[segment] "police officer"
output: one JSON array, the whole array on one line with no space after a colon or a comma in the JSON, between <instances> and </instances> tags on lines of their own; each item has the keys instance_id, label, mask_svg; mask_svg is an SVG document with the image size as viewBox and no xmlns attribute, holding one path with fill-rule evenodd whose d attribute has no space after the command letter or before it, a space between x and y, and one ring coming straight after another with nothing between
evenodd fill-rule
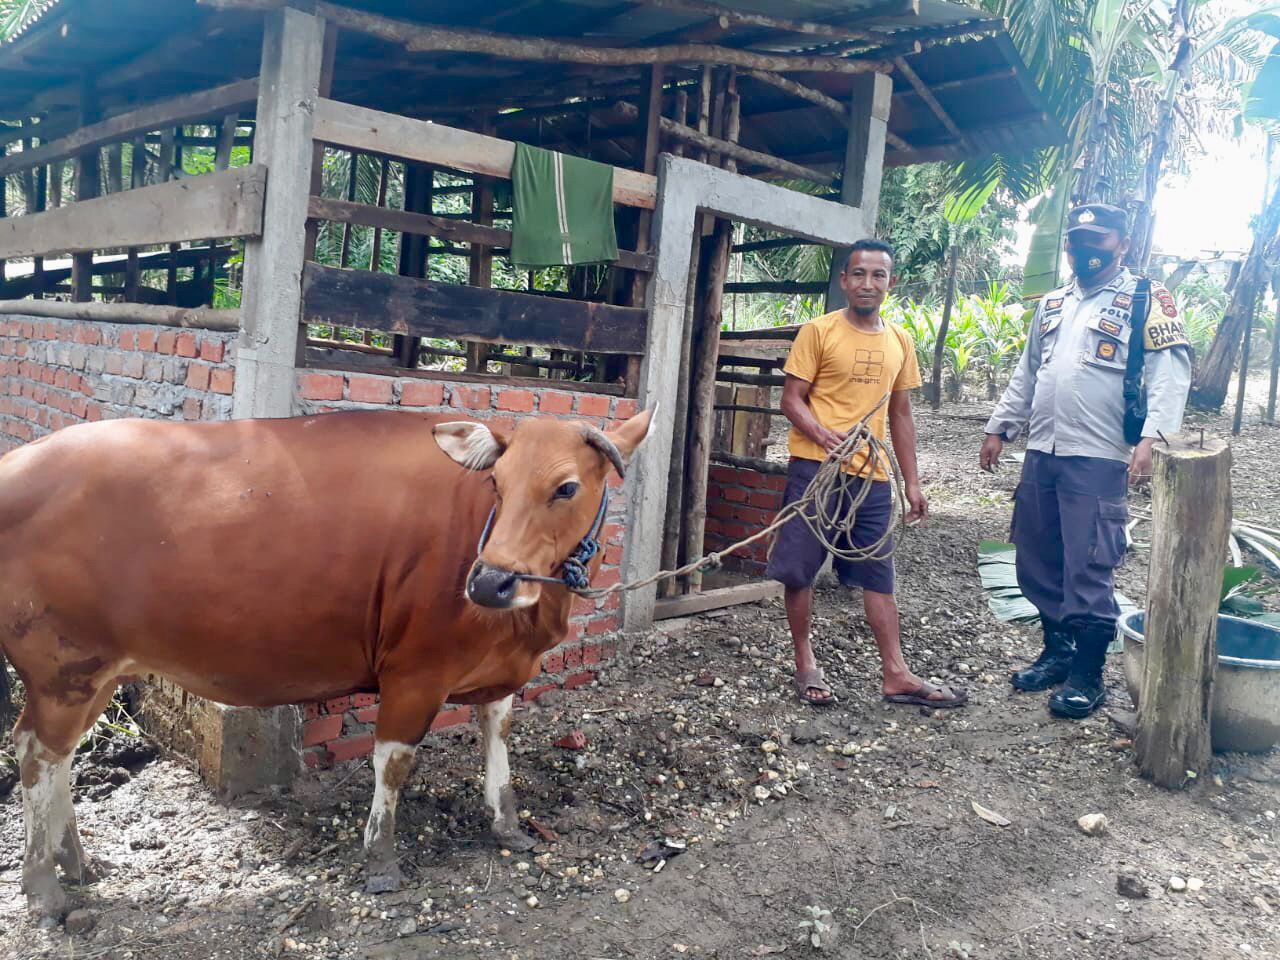
<instances>
[{"instance_id":1,"label":"police officer","mask_svg":"<svg viewBox=\"0 0 1280 960\"><path fill-rule=\"evenodd\" d=\"M979 465L989 472L998 464L1004 442L1030 429L1021 481L1015 494L1012 536L1016 549L1019 588L1041 613L1044 649L1036 661L1010 677L1016 690L1037 691L1064 684L1048 698L1051 713L1083 719L1104 703L1103 666L1119 613L1114 594L1114 571L1126 552L1126 482L1138 484L1150 476L1153 444L1161 433L1169 437L1180 429L1190 382L1190 350L1172 296L1162 285L1137 277L1121 265L1129 244L1126 212L1107 204L1085 204L1070 211L1065 248L1075 279L1041 298L1017 369L986 427Z\"/></svg>"}]
</instances>

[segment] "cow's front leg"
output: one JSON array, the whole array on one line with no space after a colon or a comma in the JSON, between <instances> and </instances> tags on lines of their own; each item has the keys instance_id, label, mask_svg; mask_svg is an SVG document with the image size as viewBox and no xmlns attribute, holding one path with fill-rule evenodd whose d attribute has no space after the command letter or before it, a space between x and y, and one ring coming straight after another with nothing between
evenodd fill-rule
<instances>
[{"instance_id":1,"label":"cow's front leg","mask_svg":"<svg viewBox=\"0 0 1280 960\"><path fill-rule=\"evenodd\" d=\"M404 677L395 685L382 684L373 758L375 775L375 791L365 830L364 843L366 855L366 893L394 892L399 889L403 879L395 854L395 813L400 792L412 772L417 744L425 734L444 701L444 694L436 696L424 692L427 688L420 678Z\"/></svg>"},{"instance_id":2,"label":"cow's front leg","mask_svg":"<svg viewBox=\"0 0 1280 960\"><path fill-rule=\"evenodd\" d=\"M366 876L366 892L371 894L397 891L401 887L402 875L396 860L395 847L395 814L399 794L414 766L415 746L404 743L376 739L374 751L375 789L370 812L365 829L364 844L367 857Z\"/></svg>"},{"instance_id":3,"label":"cow's front leg","mask_svg":"<svg viewBox=\"0 0 1280 960\"><path fill-rule=\"evenodd\" d=\"M492 816L492 833L495 841L502 846L516 850L528 850L534 846L534 841L520 829L511 782L507 743L510 727L514 696L510 695L493 703L478 705L477 710L485 754L484 791L486 804Z\"/></svg>"}]
</instances>

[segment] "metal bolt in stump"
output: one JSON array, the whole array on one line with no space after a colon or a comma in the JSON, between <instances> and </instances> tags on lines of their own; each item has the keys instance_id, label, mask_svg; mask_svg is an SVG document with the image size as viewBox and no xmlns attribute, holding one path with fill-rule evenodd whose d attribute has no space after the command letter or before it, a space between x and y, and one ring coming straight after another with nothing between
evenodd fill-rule
<instances>
[{"instance_id":1,"label":"metal bolt in stump","mask_svg":"<svg viewBox=\"0 0 1280 960\"><path fill-rule=\"evenodd\" d=\"M1217 614L1231 519L1230 448L1223 440L1179 437L1155 445L1153 461L1153 530L1145 628L1145 658L1134 750L1141 775L1159 785L1175 789L1187 783L1187 772L1204 773L1211 757L1210 704L1216 659Z\"/></svg>"}]
</instances>

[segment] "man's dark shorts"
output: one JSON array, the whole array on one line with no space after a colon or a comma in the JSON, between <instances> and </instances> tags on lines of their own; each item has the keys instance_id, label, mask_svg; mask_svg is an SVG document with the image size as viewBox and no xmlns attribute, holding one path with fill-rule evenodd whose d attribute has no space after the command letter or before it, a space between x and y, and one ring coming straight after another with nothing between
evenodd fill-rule
<instances>
[{"instance_id":1,"label":"man's dark shorts","mask_svg":"<svg viewBox=\"0 0 1280 960\"><path fill-rule=\"evenodd\" d=\"M829 553L800 518L794 518L779 531L769 558L766 576L793 588L805 588L812 584ZM871 484L871 490L857 510L851 538L853 546L865 549L876 543L890 527L894 507L891 486L887 481L863 481ZM857 586L873 592L892 594L894 590L894 567L892 557L892 537L873 559L855 562L834 558L833 567L840 582L849 587ZM818 461L791 458L788 468L788 477L784 495L784 505L799 499L821 465ZM847 510L840 510L840 520L847 514ZM856 495L858 491L856 485L851 492ZM854 497L845 497L848 504Z\"/></svg>"}]
</instances>

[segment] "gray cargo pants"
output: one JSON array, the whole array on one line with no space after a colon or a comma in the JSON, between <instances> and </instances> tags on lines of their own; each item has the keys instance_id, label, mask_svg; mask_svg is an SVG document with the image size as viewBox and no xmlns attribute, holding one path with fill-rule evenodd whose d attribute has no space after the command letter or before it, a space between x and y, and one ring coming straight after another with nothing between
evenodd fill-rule
<instances>
[{"instance_id":1,"label":"gray cargo pants","mask_svg":"<svg viewBox=\"0 0 1280 960\"><path fill-rule=\"evenodd\" d=\"M1114 593L1114 569L1122 562L1126 548L1127 500L1127 463L1115 460L1087 457L1064 457L1028 450L1015 500L1011 539L1017 548L1017 579L1022 592L1040 612L1044 620L1056 622L1070 629L1114 629L1119 612Z\"/></svg>"}]
</instances>

